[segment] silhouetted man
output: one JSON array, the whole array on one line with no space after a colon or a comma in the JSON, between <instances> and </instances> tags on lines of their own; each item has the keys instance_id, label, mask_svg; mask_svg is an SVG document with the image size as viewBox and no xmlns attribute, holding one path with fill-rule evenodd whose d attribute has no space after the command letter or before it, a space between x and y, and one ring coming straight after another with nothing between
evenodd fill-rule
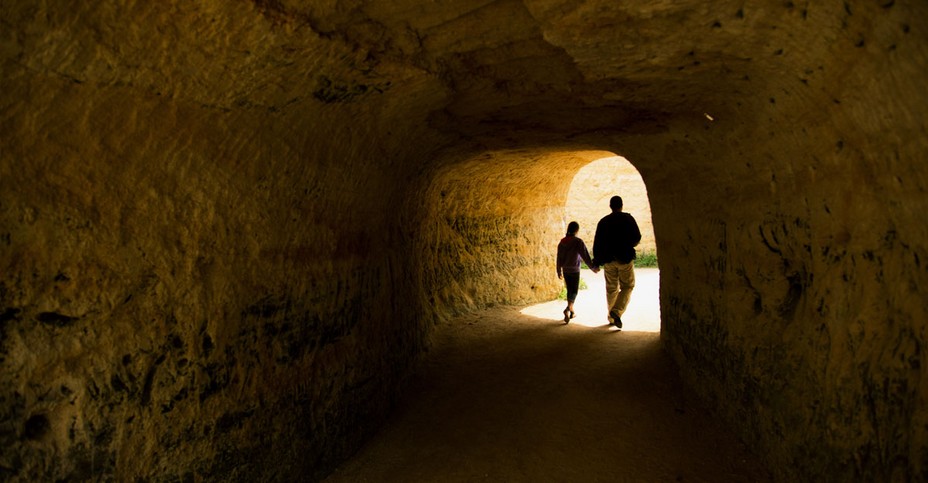
<instances>
[{"instance_id":1,"label":"silhouetted man","mask_svg":"<svg viewBox=\"0 0 928 483\"><path fill-rule=\"evenodd\" d=\"M622 327L621 317L626 309L635 284L634 263L636 256L635 246L640 242L641 234L636 221L630 214L622 211L623 203L621 196L613 196L610 200L611 213L600 220L596 229L593 246L593 263L597 266L602 266L605 273L605 279L608 315L609 322L618 328Z\"/></svg>"}]
</instances>

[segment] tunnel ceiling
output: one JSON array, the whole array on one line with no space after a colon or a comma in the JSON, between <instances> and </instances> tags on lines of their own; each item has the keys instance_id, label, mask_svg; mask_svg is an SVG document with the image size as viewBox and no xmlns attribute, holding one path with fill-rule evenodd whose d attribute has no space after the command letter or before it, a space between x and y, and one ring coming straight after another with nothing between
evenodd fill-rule
<instances>
[{"instance_id":1,"label":"tunnel ceiling","mask_svg":"<svg viewBox=\"0 0 928 483\"><path fill-rule=\"evenodd\" d=\"M735 4L707 6L704 2L646 2L630 5L602 2L460 1L456 2L356 2L351 9L339 5L330 11L293 4L266 6L265 12L287 22L305 20L322 35L341 39L354 50L367 52L366 60L375 72L384 62L411 65L438 77L452 93L444 106L436 106L434 121L478 134L523 129L530 132L578 132L601 129L650 130L654 124L675 113L700 113L727 105L739 92L738 84L755 73L752 56L772 57L775 50L766 32L756 30L767 23L770 34L776 31L775 21L790 21L790 9L751 9L748 14Z\"/></svg>"},{"instance_id":2,"label":"tunnel ceiling","mask_svg":"<svg viewBox=\"0 0 928 483\"><path fill-rule=\"evenodd\" d=\"M734 103L744 91L740 85L758 74L774 74L783 67L782 55L794 54L802 40L793 28L789 35L778 35L778 24L806 21L820 29L832 19L832 12L818 11L827 21L809 19L809 11L789 5L745 6L744 2L713 3L697 2L638 2L634 3L555 1L471 1L430 3L412 2L407 8L392 2L359 3L351 12L323 12L317 24L323 35L336 35L368 52L374 61L390 60L414 65L440 77L455 93L446 110L456 118L488 123L509 123L531 128L565 126L569 129L582 117L588 129L648 122L673 113L700 113ZM302 8L296 5L290 10L283 6L277 12L288 19Z\"/></svg>"},{"instance_id":3,"label":"tunnel ceiling","mask_svg":"<svg viewBox=\"0 0 928 483\"><path fill-rule=\"evenodd\" d=\"M25 3L4 6L3 19L24 28L11 29L3 45L4 55L29 69L104 87L134 86L155 95L189 99L204 106L224 110L297 111L315 101L342 103L384 94L403 86L439 81L423 99L412 101L424 91L398 91L398 97L429 111L430 124L466 134L496 136L502 133L573 134L602 130L649 133L673 116L722 115L768 98L764 85L779 77L824 88L815 76L840 75L819 62L832 46L861 42L868 14L847 8L797 5L792 2L664 2L488 1L326 1L253 0L191 4L141 3L43 8ZM904 35L902 26L888 37Z\"/></svg>"}]
</instances>

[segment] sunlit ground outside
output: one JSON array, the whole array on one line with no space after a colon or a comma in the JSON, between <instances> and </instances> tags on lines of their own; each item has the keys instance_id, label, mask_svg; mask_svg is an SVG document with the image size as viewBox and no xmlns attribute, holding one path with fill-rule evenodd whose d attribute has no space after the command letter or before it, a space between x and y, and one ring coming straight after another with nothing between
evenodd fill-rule
<instances>
[{"instance_id":1,"label":"sunlit ground outside","mask_svg":"<svg viewBox=\"0 0 928 483\"><path fill-rule=\"evenodd\" d=\"M622 318L624 331L647 332L660 332L659 277L659 268L635 268L636 283L628 307ZM580 290L574 305L576 317L569 322L573 325L589 327L603 327L608 326L604 274L601 270L597 275L586 269L581 271L581 278L589 288ZM566 307L566 300L556 300L527 307L520 312L523 314L543 319L563 320L563 311ZM610 326L609 330L619 330Z\"/></svg>"}]
</instances>

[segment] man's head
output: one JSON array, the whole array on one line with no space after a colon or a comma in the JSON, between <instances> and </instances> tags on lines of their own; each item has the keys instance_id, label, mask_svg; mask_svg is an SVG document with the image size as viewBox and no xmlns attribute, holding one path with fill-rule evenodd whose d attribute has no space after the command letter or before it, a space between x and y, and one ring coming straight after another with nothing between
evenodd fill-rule
<instances>
[{"instance_id":1,"label":"man's head","mask_svg":"<svg viewBox=\"0 0 928 483\"><path fill-rule=\"evenodd\" d=\"M610 199L610 203L609 205L613 212L618 212L622 210L623 206L623 202L621 196L614 196Z\"/></svg>"}]
</instances>

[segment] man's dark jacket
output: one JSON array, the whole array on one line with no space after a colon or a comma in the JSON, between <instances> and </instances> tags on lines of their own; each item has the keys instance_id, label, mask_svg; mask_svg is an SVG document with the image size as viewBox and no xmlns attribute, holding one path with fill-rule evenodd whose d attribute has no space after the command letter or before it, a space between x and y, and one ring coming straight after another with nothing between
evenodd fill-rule
<instances>
[{"instance_id":1,"label":"man's dark jacket","mask_svg":"<svg viewBox=\"0 0 928 483\"><path fill-rule=\"evenodd\" d=\"M635 246L640 242L641 234L635 219L627 212L616 212L603 217L597 225L593 247L593 261L595 265L600 266L608 262L617 261L628 264L636 258Z\"/></svg>"}]
</instances>

